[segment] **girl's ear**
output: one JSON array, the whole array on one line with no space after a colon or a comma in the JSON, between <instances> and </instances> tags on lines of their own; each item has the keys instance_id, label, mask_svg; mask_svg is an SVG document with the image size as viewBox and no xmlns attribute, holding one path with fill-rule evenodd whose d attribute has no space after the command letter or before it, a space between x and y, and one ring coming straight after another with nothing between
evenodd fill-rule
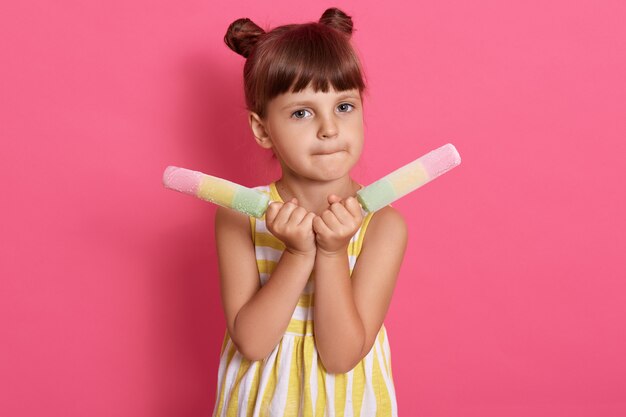
<instances>
[{"instance_id":1,"label":"girl's ear","mask_svg":"<svg viewBox=\"0 0 626 417\"><path fill-rule=\"evenodd\" d=\"M266 149L271 149L273 145L272 144L271 139L268 133L263 120L259 117L257 113L253 112L249 112L249 122L257 143L262 147Z\"/></svg>"}]
</instances>

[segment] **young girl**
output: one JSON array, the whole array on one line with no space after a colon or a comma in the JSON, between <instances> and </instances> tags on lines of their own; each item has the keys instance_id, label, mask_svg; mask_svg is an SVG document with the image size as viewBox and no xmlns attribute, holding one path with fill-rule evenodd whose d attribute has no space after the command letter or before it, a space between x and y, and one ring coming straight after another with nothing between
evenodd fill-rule
<instances>
[{"instance_id":1,"label":"young girl","mask_svg":"<svg viewBox=\"0 0 626 417\"><path fill-rule=\"evenodd\" d=\"M365 88L360 63L350 43L352 19L336 7L325 11L318 23L296 24L277 27L267 33L249 19L238 19L229 26L224 42L233 50L247 58L244 69L245 94L251 129L258 145L273 152L282 167L281 179L255 189L268 193L273 201L261 220L218 206L215 223L222 301L228 326L221 351L214 416L398 416L387 334L383 322L388 309L406 247L407 231L403 217L390 205L374 213L366 213L356 201L356 191L363 187L348 174L360 157L364 139L362 94Z\"/></svg>"}]
</instances>

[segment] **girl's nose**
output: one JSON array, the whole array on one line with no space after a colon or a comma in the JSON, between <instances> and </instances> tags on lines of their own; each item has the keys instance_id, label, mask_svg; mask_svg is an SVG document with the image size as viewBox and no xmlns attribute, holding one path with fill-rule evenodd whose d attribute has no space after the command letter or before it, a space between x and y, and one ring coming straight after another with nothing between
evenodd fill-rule
<instances>
[{"instance_id":1,"label":"girl's nose","mask_svg":"<svg viewBox=\"0 0 626 417\"><path fill-rule=\"evenodd\" d=\"M335 137L338 133L338 129L337 124L334 118L334 114L323 118L322 122L319 129L318 136L321 139L327 139Z\"/></svg>"}]
</instances>

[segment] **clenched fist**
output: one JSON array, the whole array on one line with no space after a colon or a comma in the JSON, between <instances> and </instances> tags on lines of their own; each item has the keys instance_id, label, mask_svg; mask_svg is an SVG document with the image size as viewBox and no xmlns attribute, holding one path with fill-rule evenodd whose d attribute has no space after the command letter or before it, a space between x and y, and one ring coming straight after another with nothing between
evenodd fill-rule
<instances>
[{"instance_id":1,"label":"clenched fist","mask_svg":"<svg viewBox=\"0 0 626 417\"><path fill-rule=\"evenodd\" d=\"M330 255L345 254L350 241L361 225L363 220L361 207L355 197L349 197L344 200L332 193L328 198L330 207L321 214L313 219L313 225L318 250Z\"/></svg>"},{"instance_id":2,"label":"clenched fist","mask_svg":"<svg viewBox=\"0 0 626 417\"><path fill-rule=\"evenodd\" d=\"M305 255L315 255L316 251L316 246L315 235L312 224L316 214L312 212L308 212L304 207L298 205L297 199L293 198L290 202L283 203L277 202L271 202L266 212L266 223L268 230L285 244L286 250L294 254Z\"/></svg>"}]
</instances>

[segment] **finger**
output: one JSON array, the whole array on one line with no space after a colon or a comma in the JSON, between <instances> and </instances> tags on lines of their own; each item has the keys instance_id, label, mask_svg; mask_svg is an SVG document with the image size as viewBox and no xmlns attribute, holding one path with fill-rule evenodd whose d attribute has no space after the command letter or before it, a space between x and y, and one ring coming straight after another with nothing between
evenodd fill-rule
<instances>
[{"instance_id":1,"label":"finger","mask_svg":"<svg viewBox=\"0 0 626 417\"><path fill-rule=\"evenodd\" d=\"M338 202L342 199L340 197L335 194L330 194L327 198L329 205L331 205L336 202Z\"/></svg>"},{"instance_id":2,"label":"finger","mask_svg":"<svg viewBox=\"0 0 626 417\"><path fill-rule=\"evenodd\" d=\"M302 207L296 207L292 212L288 221L289 222L298 225L307 214L307 210Z\"/></svg>"},{"instance_id":3,"label":"finger","mask_svg":"<svg viewBox=\"0 0 626 417\"><path fill-rule=\"evenodd\" d=\"M319 216L315 216L313 219L312 224L315 232L322 235L327 236L328 236L332 235L332 231L326 224L323 219Z\"/></svg>"},{"instance_id":4,"label":"finger","mask_svg":"<svg viewBox=\"0 0 626 417\"><path fill-rule=\"evenodd\" d=\"M288 202L284 204L283 205L276 216L274 222L278 224L286 224L288 221L291 214L297 207L294 203L290 202Z\"/></svg>"},{"instance_id":5,"label":"finger","mask_svg":"<svg viewBox=\"0 0 626 417\"><path fill-rule=\"evenodd\" d=\"M342 224L340 222L337 218L334 212L329 209L327 210L326 210L322 213L321 217L325 224L332 230L338 231L342 228Z\"/></svg>"},{"instance_id":6,"label":"finger","mask_svg":"<svg viewBox=\"0 0 626 417\"><path fill-rule=\"evenodd\" d=\"M345 200L344 205L350 214L355 218L362 218L363 214L362 213L362 209L358 201L355 197L349 197Z\"/></svg>"},{"instance_id":7,"label":"finger","mask_svg":"<svg viewBox=\"0 0 626 417\"><path fill-rule=\"evenodd\" d=\"M278 213L283 204L283 203L274 201L270 203L266 212L266 223L272 224L275 220L276 216Z\"/></svg>"},{"instance_id":8,"label":"finger","mask_svg":"<svg viewBox=\"0 0 626 417\"><path fill-rule=\"evenodd\" d=\"M313 219L315 219L317 215L313 212L308 212L303 218L299 224L299 225L304 226L312 227Z\"/></svg>"},{"instance_id":9,"label":"finger","mask_svg":"<svg viewBox=\"0 0 626 417\"><path fill-rule=\"evenodd\" d=\"M351 224L354 220L352 215L348 211L344 205L344 201L340 202L333 203L330 207L330 209L341 224L346 225Z\"/></svg>"}]
</instances>

